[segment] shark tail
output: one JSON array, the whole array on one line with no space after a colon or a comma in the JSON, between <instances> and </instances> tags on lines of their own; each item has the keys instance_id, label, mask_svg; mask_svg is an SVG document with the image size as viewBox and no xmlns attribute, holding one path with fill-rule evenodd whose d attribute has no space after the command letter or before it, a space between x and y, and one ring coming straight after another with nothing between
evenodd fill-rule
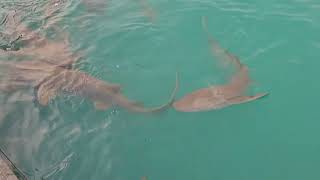
<instances>
[{"instance_id":1,"label":"shark tail","mask_svg":"<svg viewBox=\"0 0 320 180\"><path fill-rule=\"evenodd\" d=\"M166 110L174 103L177 91L178 91L179 85L179 79L178 72L176 72L176 81L174 90L173 90L170 98L168 102L158 107L152 108L144 108L140 106L136 106L136 108L132 108L131 111L137 112L148 113L158 113Z\"/></svg>"}]
</instances>

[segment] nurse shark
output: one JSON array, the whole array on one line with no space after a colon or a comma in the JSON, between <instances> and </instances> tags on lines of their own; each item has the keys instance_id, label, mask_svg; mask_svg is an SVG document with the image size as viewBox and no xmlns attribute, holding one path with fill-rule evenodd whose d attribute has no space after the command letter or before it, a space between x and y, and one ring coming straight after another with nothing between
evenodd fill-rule
<instances>
[{"instance_id":1,"label":"nurse shark","mask_svg":"<svg viewBox=\"0 0 320 180\"><path fill-rule=\"evenodd\" d=\"M128 99L121 91L120 85L100 80L84 72L78 70L68 69L63 66L51 64L46 62L33 60L34 61L4 62L0 61L0 67L2 71L0 75L0 91L10 93L17 90L28 89L34 89L35 98L41 105L45 106L54 98L59 95L65 94L73 96L79 96L92 101L98 110L105 110L113 106L118 106L128 110L128 111L145 113L152 112L159 112L169 108L173 101L178 88L178 75L176 75L176 85L168 102L158 107L152 108L147 108L141 104Z\"/></svg>"},{"instance_id":2,"label":"nurse shark","mask_svg":"<svg viewBox=\"0 0 320 180\"><path fill-rule=\"evenodd\" d=\"M207 20L204 16L202 19L202 25L208 36L211 49L214 54L224 63L233 65L236 71L234 75L230 78L228 83L221 85L217 85L204 88L196 90L186 95L173 103L173 107L178 111L185 112L191 112L208 111L212 110L226 107L232 105L244 103L252 101L264 97L269 93L260 93L251 96L245 95L245 91L250 84L250 80L248 72L248 67L240 62L239 58L235 56L226 50L221 47L218 43L209 33L207 26Z\"/></svg>"},{"instance_id":3,"label":"nurse shark","mask_svg":"<svg viewBox=\"0 0 320 180\"><path fill-rule=\"evenodd\" d=\"M133 112L140 112L145 113L162 111L170 107L174 100L175 95L178 88L178 75L176 75L176 85L168 102L165 104L155 108L147 108L141 104L128 99L121 91L120 85L106 82L98 79L84 72L72 68L74 64L80 57L72 53L66 41L50 41L43 37L38 33L34 32L23 26L20 26L14 18L14 13L7 17L7 22L14 33L22 33L21 41L26 41L26 44L20 49L13 51L9 49L1 50L0 55L13 55L23 59L29 56L33 60L11 61L0 61L0 91L10 93L21 90L30 89L34 89L35 98L40 104L46 106L49 102L57 96L63 94L78 96L91 100L95 105L96 109L100 110L104 110L114 106L119 106Z\"/></svg>"}]
</instances>

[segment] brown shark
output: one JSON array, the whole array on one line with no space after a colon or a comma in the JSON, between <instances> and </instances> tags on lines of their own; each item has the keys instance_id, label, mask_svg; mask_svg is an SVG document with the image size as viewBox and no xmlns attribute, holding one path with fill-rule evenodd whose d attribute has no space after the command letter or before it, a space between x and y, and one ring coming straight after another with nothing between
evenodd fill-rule
<instances>
[{"instance_id":1,"label":"brown shark","mask_svg":"<svg viewBox=\"0 0 320 180\"><path fill-rule=\"evenodd\" d=\"M97 109L106 109L109 107L118 105L119 106L135 112L155 112L163 110L169 107L172 103L177 87L172 95L170 101L166 104L157 108L153 108L149 109L126 98L120 91L120 85L108 83L97 79L83 72L75 70L71 70L72 66L78 58L69 49L69 45L67 41L50 41L31 31L26 28L23 29L19 28L14 29L17 21L14 21L13 16L8 16L8 21L12 26L14 30L18 32L20 31L27 35L25 40L29 43L17 51L2 51L2 55L12 55L25 57L29 56L33 59L38 59L38 60L14 62L12 61L0 61L0 91L11 93L19 90L28 89L34 89L37 95L37 99L41 105L45 105L56 96L60 94L69 94L83 97L91 100L94 102Z\"/></svg>"},{"instance_id":2,"label":"brown shark","mask_svg":"<svg viewBox=\"0 0 320 180\"><path fill-rule=\"evenodd\" d=\"M51 99L60 94L69 94L83 97L90 100L94 102L96 109L100 110L104 110L109 108L113 106L119 106L133 112L141 112L145 113L150 112L156 112L164 110L168 108L173 103L176 92L178 88L178 77L176 77L176 86L173 92L169 101L165 104L159 107L149 109L138 103L134 102L130 100L121 93L120 85L116 84L109 83L95 78L86 73L76 70L70 70L62 68L57 68L57 71L51 76L47 77L39 87L37 95L37 98L40 104L47 105Z\"/></svg>"},{"instance_id":3,"label":"brown shark","mask_svg":"<svg viewBox=\"0 0 320 180\"><path fill-rule=\"evenodd\" d=\"M222 48L220 46L210 35L208 31L206 23L206 19L203 18L203 26L204 30L208 33L209 40L212 50L218 58L229 64L235 65L236 72L230 79L228 83L223 85L212 86L207 88L203 88L186 95L173 103L173 107L178 111L187 112L192 112L207 111L221 108L236 104L239 104L252 101L258 99L267 95L267 93L262 93L251 96L244 95L247 88L250 84L250 80L248 72L248 67L245 65L240 63L240 60L229 52Z\"/></svg>"},{"instance_id":4,"label":"brown shark","mask_svg":"<svg viewBox=\"0 0 320 180\"><path fill-rule=\"evenodd\" d=\"M5 92L13 92L17 90L33 88L36 93L36 99L40 104L45 106L58 95L65 94L76 96L81 96L94 102L96 109L103 110L110 108L112 106L119 106L133 112L140 112L145 113L162 111L168 108L173 103L176 92L178 88L178 77L176 77L176 86L168 102L161 106L154 108L147 108L140 104L130 100L121 93L120 85L106 82L98 79L84 72L76 70L67 69L58 65L51 64L41 61L23 61L19 62L0 62L0 67L7 70L0 74L0 91Z\"/></svg>"},{"instance_id":5,"label":"brown shark","mask_svg":"<svg viewBox=\"0 0 320 180\"><path fill-rule=\"evenodd\" d=\"M149 109L138 103L131 101L121 93L119 84L113 84L102 81L80 71L70 69L73 63L77 60L77 56L73 56L68 50L68 44L64 42L52 42L42 37L37 33L35 33L27 28L20 29L16 28L14 31L26 33L27 40L26 46L25 46L17 51L4 50L1 54L10 55L29 56L40 60L34 61L6 62L0 62L0 68L4 69L0 75L0 91L13 92L16 90L33 88L36 92L39 103L43 105L47 105L51 99L61 94L69 94L77 96L81 96L94 102L97 109L107 109L112 106L119 106L125 108L130 111L137 112L157 112L167 109L173 102L178 86L178 76L176 79L176 86L168 103L158 107ZM14 19L7 22L12 22L14 29L16 25L16 21Z\"/></svg>"}]
</instances>

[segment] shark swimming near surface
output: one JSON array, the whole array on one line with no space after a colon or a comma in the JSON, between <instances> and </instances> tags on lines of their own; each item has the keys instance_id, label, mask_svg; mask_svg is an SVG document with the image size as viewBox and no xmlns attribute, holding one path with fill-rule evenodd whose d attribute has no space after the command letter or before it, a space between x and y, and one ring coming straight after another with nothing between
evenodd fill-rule
<instances>
[{"instance_id":1,"label":"shark swimming near surface","mask_svg":"<svg viewBox=\"0 0 320 180\"><path fill-rule=\"evenodd\" d=\"M66 40L62 41L51 41L27 28L20 28L18 21L14 20L15 13L9 15L6 20L15 33L23 32L28 36L23 36L22 40L28 41L27 43L17 51L5 50L1 50L0 55L13 55L23 59L30 56L32 60L12 61L0 61L0 91L10 93L20 90L27 89L34 89L34 99L38 101L41 105L45 106L53 99L57 96L64 94L75 96L79 96L92 101L98 110L104 110L114 106L118 106L127 109L128 111L145 113L162 111L170 107L174 100L175 95L178 88L178 74L176 77L176 86L168 102L161 106L154 108L147 108L141 104L128 99L121 91L120 85L106 82L98 79L84 72L72 68L79 57L69 50L69 45Z\"/></svg>"},{"instance_id":2,"label":"shark swimming near surface","mask_svg":"<svg viewBox=\"0 0 320 180\"><path fill-rule=\"evenodd\" d=\"M113 106L119 106L133 112L158 112L169 108L173 101L178 87L178 76L176 79L176 87L168 103L159 107L150 109L143 106L142 104L134 102L125 97L121 92L120 85L106 82L95 78L86 73L72 68L77 59L77 58L67 51L68 47L67 45L61 42L51 42L47 41L43 46L35 47L27 47L17 51L3 51L1 55L18 55L23 58L26 56L31 56L33 60L11 61L0 61L0 91L10 93L17 91L15 90L33 89L36 95L35 99L42 105L46 105L58 95L65 94L84 97L94 102L96 109L101 110L107 109Z\"/></svg>"},{"instance_id":3,"label":"shark swimming near surface","mask_svg":"<svg viewBox=\"0 0 320 180\"><path fill-rule=\"evenodd\" d=\"M208 111L223 108L232 105L244 103L252 101L264 97L269 93L261 93L250 96L244 94L246 90L250 84L250 80L248 72L248 67L240 62L239 58L235 56L226 50L222 48L214 38L210 36L207 26L207 21L204 16L202 19L202 24L204 29L208 34L210 46L213 53L224 63L233 65L236 71L234 75L230 78L228 83L221 85L210 86L210 87L199 89L188 94L173 103L173 107L178 111L185 112L191 112Z\"/></svg>"},{"instance_id":4,"label":"shark swimming near surface","mask_svg":"<svg viewBox=\"0 0 320 180\"><path fill-rule=\"evenodd\" d=\"M69 94L83 97L92 101L98 110L104 110L108 109L113 106L119 106L129 111L134 112L148 113L149 112L159 112L164 110L170 107L174 100L178 87L178 75L176 75L176 85L168 102L165 104L155 108L146 108L141 104L130 100L121 93L121 88L119 84L114 84L103 81L95 78L86 73L76 70L71 70L62 68L58 68L56 73L55 71L52 76L48 76L38 88L37 97L38 102L43 105L47 105L49 101L59 94Z\"/></svg>"},{"instance_id":5,"label":"shark swimming near surface","mask_svg":"<svg viewBox=\"0 0 320 180\"><path fill-rule=\"evenodd\" d=\"M52 64L42 61L22 61L18 62L0 62L0 68L6 69L0 76L0 91L8 93L23 89L34 89L36 95L35 99L42 105L45 106L58 95L65 94L75 96L79 96L92 101L98 110L105 110L110 108L113 106L118 106L128 110L128 111L145 113L162 111L170 107L174 100L174 98L178 88L178 74L176 77L176 85L168 102L161 106L154 108L147 108L141 104L128 99L128 98L121 93L121 89L119 84L115 84L100 80L82 71L69 69L62 66Z\"/></svg>"},{"instance_id":6,"label":"shark swimming near surface","mask_svg":"<svg viewBox=\"0 0 320 180\"><path fill-rule=\"evenodd\" d=\"M77 70L72 70L71 68L76 61L72 58L67 58L69 54L64 51L57 51L56 44L52 45L49 43L45 46L34 49L35 52L32 51L20 50L16 53L23 55L28 55L28 51L40 60L7 61L0 61L0 91L7 92L12 92L15 90L28 89L33 88L36 92L36 98L40 104L47 105L50 100L60 94L66 94L84 97L93 101L96 108L100 110L107 109L112 106L119 106L125 108L130 111L139 112L155 112L163 110L169 107L172 103L178 87L178 79L176 79L176 87L168 103L157 108L147 109L142 105L126 98L120 91L120 85L108 83L97 79L84 72ZM46 59L45 52L47 52L48 57ZM56 57L55 61L50 59ZM8 54L13 52L4 52Z\"/></svg>"}]
</instances>

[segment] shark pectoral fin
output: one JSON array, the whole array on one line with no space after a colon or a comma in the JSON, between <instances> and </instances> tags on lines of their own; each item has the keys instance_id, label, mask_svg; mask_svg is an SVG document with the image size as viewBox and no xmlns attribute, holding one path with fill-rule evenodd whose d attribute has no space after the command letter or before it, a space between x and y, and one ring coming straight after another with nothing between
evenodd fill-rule
<instances>
[{"instance_id":1,"label":"shark pectoral fin","mask_svg":"<svg viewBox=\"0 0 320 180\"><path fill-rule=\"evenodd\" d=\"M49 101L55 97L57 93L57 90L53 88L51 89L46 88L45 85L41 85L38 90L37 95L37 99L40 104L44 106L48 105Z\"/></svg>"},{"instance_id":2,"label":"shark pectoral fin","mask_svg":"<svg viewBox=\"0 0 320 180\"><path fill-rule=\"evenodd\" d=\"M99 110L106 110L112 106L112 104L110 103L101 102L99 101L95 101L94 104L96 109Z\"/></svg>"},{"instance_id":3,"label":"shark pectoral fin","mask_svg":"<svg viewBox=\"0 0 320 180\"><path fill-rule=\"evenodd\" d=\"M259 93L259 94L252 96L238 96L227 100L227 103L231 105L232 104L239 104L249 102L263 97L268 95L268 93Z\"/></svg>"}]
</instances>

